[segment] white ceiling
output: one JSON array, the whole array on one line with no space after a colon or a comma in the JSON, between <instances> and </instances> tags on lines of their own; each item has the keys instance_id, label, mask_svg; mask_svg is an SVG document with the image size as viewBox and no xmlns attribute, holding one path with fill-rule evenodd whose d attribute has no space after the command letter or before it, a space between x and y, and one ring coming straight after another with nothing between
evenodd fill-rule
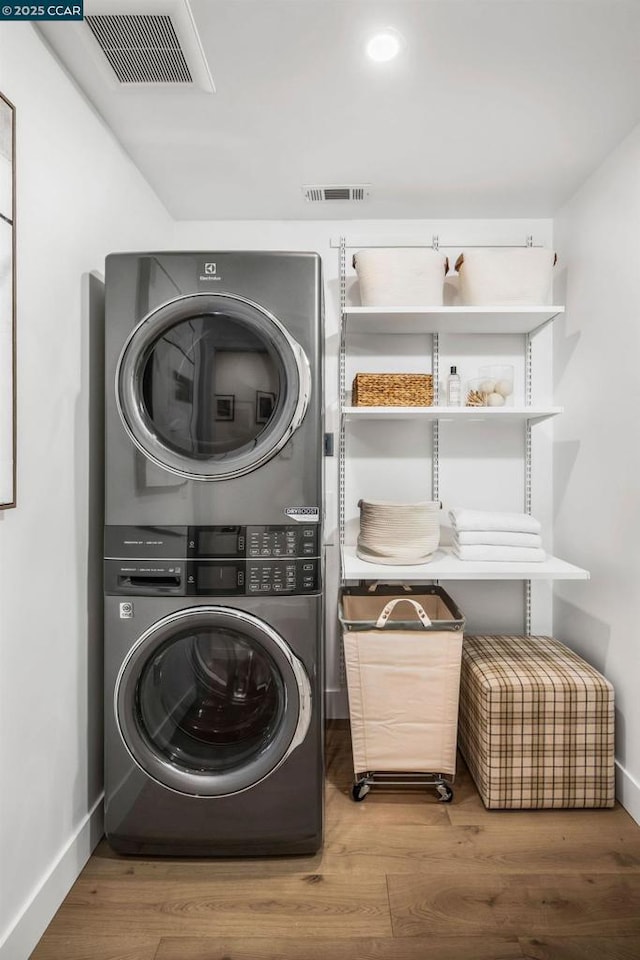
<instances>
[{"instance_id":1,"label":"white ceiling","mask_svg":"<svg viewBox=\"0 0 640 960\"><path fill-rule=\"evenodd\" d=\"M505 217L548 217L558 208L640 120L640 3L636 0L191 0L191 8L217 91L116 89L108 83L71 24L42 23L39 29L173 215L179 219L290 219ZM364 202L307 203L302 196L302 184L371 183L371 197ZM391 63L376 65L366 59L362 47L373 31L392 25L407 39L403 55Z\"/></svg>"}]
</instances>

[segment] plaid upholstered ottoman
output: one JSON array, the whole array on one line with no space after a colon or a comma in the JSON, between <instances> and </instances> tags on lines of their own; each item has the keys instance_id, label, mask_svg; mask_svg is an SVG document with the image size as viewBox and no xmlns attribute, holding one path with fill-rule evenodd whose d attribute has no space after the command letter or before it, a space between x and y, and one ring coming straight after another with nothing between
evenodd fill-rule
<instances>
[{"instance_id":1,"label":"plaid upholstered ottoman","mask_svg":"<svg viewBox=\"0 0 640 960\"><path fill-rule=\"evenodd\" d=\"M486 808L560 808L611 807L614 803L614 692L610 683L575 653L552 637L528 636L466 636L463 645L460 698L459 745Z\"/></svg>"}]
</instances>

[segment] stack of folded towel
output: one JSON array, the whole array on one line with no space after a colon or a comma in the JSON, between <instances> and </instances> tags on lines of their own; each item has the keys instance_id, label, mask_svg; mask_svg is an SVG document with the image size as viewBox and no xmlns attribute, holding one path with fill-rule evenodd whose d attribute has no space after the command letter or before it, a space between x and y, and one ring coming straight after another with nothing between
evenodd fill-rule
<instances>
[{"instance_id":1,"label":"stack of folded towel","mask_svg":"<svg viewBox=\"0 0 640 960\"><path fill-rule=\"evenodd\" d=\"M531 562L542 562L547 558L541 544L541 523L529 515L479 511L467 509L453 509L449 514L453 529L453 551L460 560L477 561Z\"/></svg>"}]
</instances>

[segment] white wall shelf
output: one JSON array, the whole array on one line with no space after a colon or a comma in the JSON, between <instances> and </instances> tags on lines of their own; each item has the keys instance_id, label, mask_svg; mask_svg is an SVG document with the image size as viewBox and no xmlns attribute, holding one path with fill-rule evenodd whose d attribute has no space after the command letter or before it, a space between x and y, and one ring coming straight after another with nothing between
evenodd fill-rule
<instances>
[{"instance_id":1,"label":"white wall shelf","mask_svg":"<svg viewBox=\"0 0 640 960\"><path fill-rule=\"evenodd\" d=\"M457 558L445 547L440 548L431 562L418 565L389 565L372 563L357 558L355 545L344 544L342 548L342 576L344 580L418 581L435 580L582 580L590 579L588 571L551 555L544 562L492 562L462 561Z\"/></svg>"},{"instance_id":2,"label":"white wall shelf","mask_svg":"<svg viewBox=\"0 0 640 960\"><path fill-rule=\"evenodd\" d=\"M498 307L457 306L428 308L394 307L377 308L371 307L346 307L343 313L343 321L347 332L351 334L447 334L519 334L532 333L564 313L564 306L548 306Z\"/></svg>"},{"instance_id":3,"label":"white wall shelf","mask_svg":"<svg viewBox=\"0 0 640 960\"><path fill-rule=\"evenodd\" d=\"M459 560L448 546L441 546L430 564L401 566L372 563L358 559L352 542L354 517L347 515L347 485L354 481L348 468L349 448L356 436L354 425L359 421L391 421L399 425L401 421L423 421L431 430L430 478L425 477L425 498L441 500L440 476L441 444L446 441L448 449L457 450L457 431L445 430L440 426L448 422L495 424L521 424L523 439L523 513L531 514L533 495L533 426L563 413L563 408L544 402L533 402L533 344L536 334L565 313L562 305L502 306L413 306L363 307L348 305L348 251L355 248L343 236L340 240L340 301L341 313L339 410L340 414L339 459L339 524L343 581L421 582L435 580L473 581L479 580L524 582L524 632L532 633L532 581L587 580L589 572L550 554L544 562L472 562ZM426 407L354 407L346 378L354 362L349 356L361 358L363 350L363 336L380 335L395 338L400 335L429 336L434 381L440 385L441 335L519 335L523 341L524 392L517 405L494 408L432 406ZM366 430L358 439L360 456L364 450L376 456L375 438ZM353 504L361 494L361 470L355 472L357 490L348 490L349 503ZM547 450L547 439L543 430L535 449ZM447 363L457 351L445 339ZM392 357L403 354L403 346L396 344L391 351ZM537 340L541 350L547 349L547 338ZM491 354L490 344L484 344L479 351ZM385 349L376 341L372 345L374 352ZM464 436L471 441L474 428L470 428ZM482 451L476 443L471 448L481 455ZM401 437L394 450L402 450Z\"/></svg>"},{"instance_id":4,"label":"white wall shelf","mask_svg":"<svg viewBox=\"0 0 640 960\"><path fill-rule=\"evenodd\" d=\"M512 423L528 421L532 423L540 422L564 412L562 407L532 407L520 406L492 408L488 407L404 406L344 406L341 411L347 421L370 420L414 420L439 421Z\"/></svg>"}]
</instances>

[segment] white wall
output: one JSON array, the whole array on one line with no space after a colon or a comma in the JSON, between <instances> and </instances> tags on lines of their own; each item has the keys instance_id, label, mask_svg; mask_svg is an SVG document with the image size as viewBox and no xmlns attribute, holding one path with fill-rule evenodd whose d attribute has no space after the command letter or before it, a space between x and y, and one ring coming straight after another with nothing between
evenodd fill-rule
<instances>
[{"instance_id":1,"label":"white wall","mask_svg":"<svg viewBox=\"0 0 640 960\"><path fill-rule=\"evenodd\" d=\"M556 245L563 268L558 296L566 299L566 319L554 325L554 367L557 401L567 410L555 425L554 467L555 537L557 553L591 570L590 582L555 584L554 619L556 634L606 675L615 687L617 707L616 748L619 799L640 823L640 644L638 637L640 566L640 511L638 504L640 465L639 413L640 404L640 132L638 126L557 215L555 222Z\"/></svg>"},{"instance_id":2,"label":"white wall","mask_svg":"<svg viewBox=\"0 0 640 960\"><path fill-rule=\"evenodd\" d=\"M59 67L29 24L0 24L0 88L17 109L18 454L17 509L0 514L0 607L2 616L0 658L0 956L5 960L25 960L89 854L94 832L100 832L101 771L101 510L100 284L88 278L89 271L103 269L104 255L113 250L166 245L172 222L144 180Z\"/></svg>"}]
</instances>

